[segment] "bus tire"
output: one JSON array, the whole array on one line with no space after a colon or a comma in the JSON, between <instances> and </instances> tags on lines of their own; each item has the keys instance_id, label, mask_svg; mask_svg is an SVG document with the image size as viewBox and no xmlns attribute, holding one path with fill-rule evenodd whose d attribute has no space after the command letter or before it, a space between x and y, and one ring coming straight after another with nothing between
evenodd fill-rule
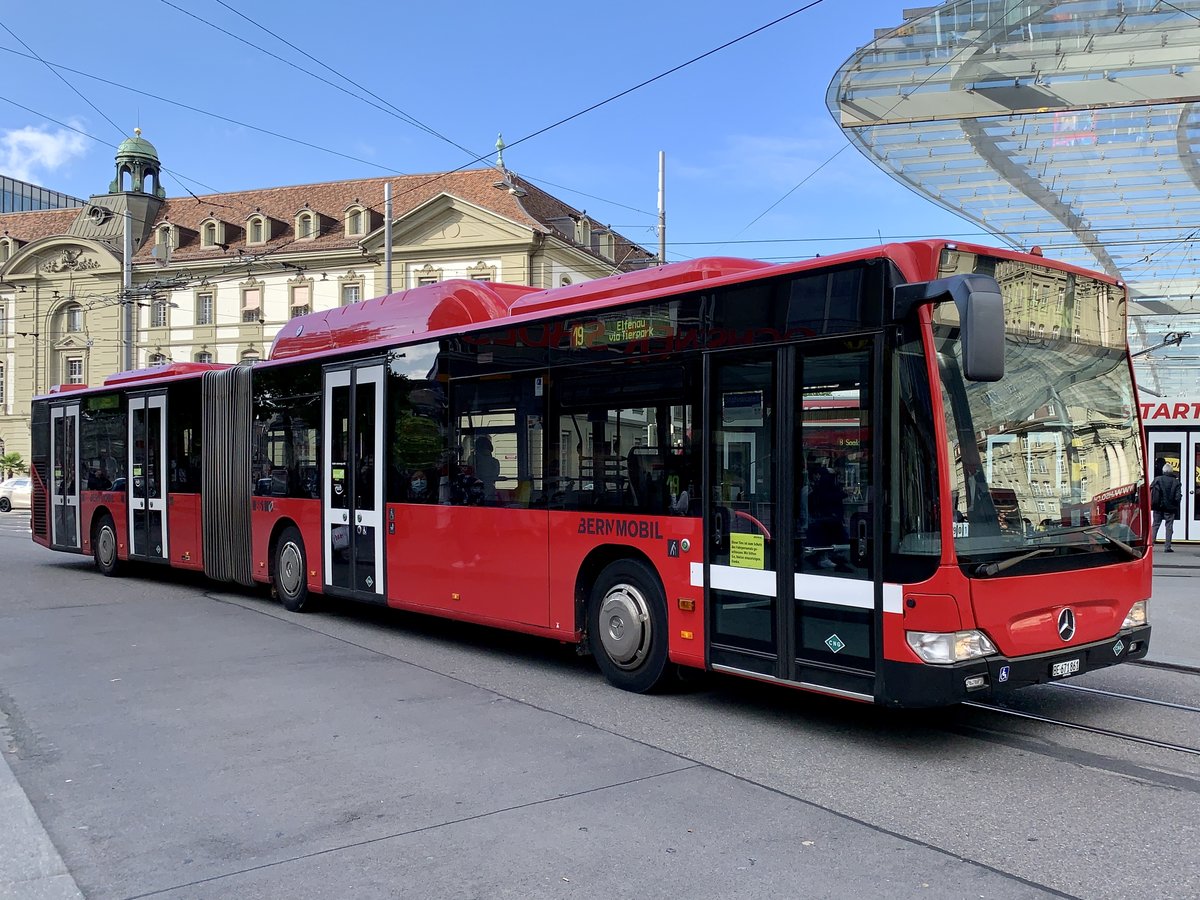
<instances>
[{"instance_id":1,"label":"bus tire","mask_svg":"<svg viewBox=\"0 0 1200 900\"><path fill-rule=\"evenodd\" d=\"M121 569L121 562L118 551L118 540L114 522L110 514L104 513L94 525L92 539L93 556L96 567L103 575L110 577L118 575Z\"/></svg>"},{"instance_id":2,"label":"bus tire","mask_svg":"<svg viewBox=\"0 0 1200 900\"><path fill-rule=\"evenodd\" d=\"M647 693L660 688L668 677L668 662L665 594L656 573L644 563L634 559L623 559L611 563L603 569L593 586L588 605L588 637L590 649L606 679L615 686L632 692Z\"/></svg>"},{"instance_id":3,"label":"bus tire","mask_svg":"<svg viewBox=\"0 0 1200 900\"><path fill-rule=\"evenodd\" d=\"M314 603L307 586L307 561L303 539L299 529L294 526L288 526L280 534L276 542L271 579L273 590L286 610L293 612L313 611Z\"/></svg>"}]
</instances>

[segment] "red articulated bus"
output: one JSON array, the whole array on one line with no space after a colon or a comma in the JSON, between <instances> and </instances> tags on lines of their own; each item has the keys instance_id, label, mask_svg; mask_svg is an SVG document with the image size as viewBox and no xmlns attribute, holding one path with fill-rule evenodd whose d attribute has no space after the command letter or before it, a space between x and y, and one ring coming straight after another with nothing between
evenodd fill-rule
<instances>
[{"instance_id":1,"label":"red articulated bus","mask_svg":"<svg viewBox=\"0 0 1200 900\"><path fill-rule=\"evenodd\" d=\"M319 595L374 603L575 642L589 650L610 682L632 691L651 691L682 666L709 669L890 706L930 706L989 696L1142 657L1148 650L1151 577L1143 448L1126 335L1124 287L1104 276L1012 251L925 240L781 265L725 258L701 259L551 290L453 280L292 319L281 328L268 360L249 366L174 364L114 376L98 387L54 392L33 401L34 540L56 550L90 554L106 575L133 561L196 569L216 580L268 584L289 611L308 610Z\"/></svg>"}]
</instances>

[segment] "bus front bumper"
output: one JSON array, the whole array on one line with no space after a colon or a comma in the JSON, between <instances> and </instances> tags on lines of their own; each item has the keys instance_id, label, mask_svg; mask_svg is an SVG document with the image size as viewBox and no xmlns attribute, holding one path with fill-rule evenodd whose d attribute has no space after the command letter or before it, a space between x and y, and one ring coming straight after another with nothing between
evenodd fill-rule
<instances>
[{"instance_id":1,"label":"bus front bumper","mask_svg":"<svg viewBox=\"0 0 1200 900\"><path fill-rule=\"evenodd\" d=\"M987 700L1030 685L1048 683L1145 657L1149 649L1151 625L1122 630L1110 639L1045 653L1013 658L995 656L944 666L884 661L882 671L886 706L925 707L950 705L966 700Z\"/></svg>"}]
</instances>

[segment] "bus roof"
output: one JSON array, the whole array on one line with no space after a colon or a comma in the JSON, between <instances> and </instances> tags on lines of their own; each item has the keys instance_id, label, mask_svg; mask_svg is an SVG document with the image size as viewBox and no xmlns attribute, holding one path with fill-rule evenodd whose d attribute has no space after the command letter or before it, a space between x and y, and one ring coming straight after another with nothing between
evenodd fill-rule
<instances>
[{"instance_id":1,"label":"bus roof","mask_svg":"<svg viewBox=\"0 0 1200 900\"><path fill-rule=\"evenodd\" d=\"M754 271L775 268L772 264L754 260L714 257L666 265L559 288L545 289L499 283L453 280L435 283L326 311L317 312L290 320L274 341L268 359L278 360L390 341L512 317L555 311L565 311L614 299L631 300L646 292L674 290L704 281Z\"/></svg>"}]
</instances>

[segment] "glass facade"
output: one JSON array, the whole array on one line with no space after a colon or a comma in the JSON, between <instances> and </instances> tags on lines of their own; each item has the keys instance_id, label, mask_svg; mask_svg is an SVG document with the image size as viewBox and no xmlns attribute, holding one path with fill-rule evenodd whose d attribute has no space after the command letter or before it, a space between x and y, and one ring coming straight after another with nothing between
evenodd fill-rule
<instances>
[{"instance_id":1,"label":"glass facade","mask_svg":"<svg viewBox=\"0 0 1200 900\"><path fill-rule=\"evenodd\" d=\"M0 213L75 207L84 206L83 200L55 191L33 185L4 176L0 176Z\"/></svg>"},{"instance_id":2,"label":"glass facade","mask_svg":"<svg viewBox=\"0 0 1200 900\"><path fill-rule=\"evenodd\" d=\"M1196 289L1195 223L1200 216L1200 170L1195 162L1200 145L1200 109L1190 99L1200 95L1200 0L1072 0L1016 4L999 0L959 0L913 10L900 27L877 30L875 40L855 53L837 72L827 92L827 107L854 144L888 174L1019 248L1040 245L1048 255L1125 281L1134 300L1190 300ZM1132 313L1200 312L1177 304L1174 309L1133 309Z\"/></svg>"}]
</instances>

